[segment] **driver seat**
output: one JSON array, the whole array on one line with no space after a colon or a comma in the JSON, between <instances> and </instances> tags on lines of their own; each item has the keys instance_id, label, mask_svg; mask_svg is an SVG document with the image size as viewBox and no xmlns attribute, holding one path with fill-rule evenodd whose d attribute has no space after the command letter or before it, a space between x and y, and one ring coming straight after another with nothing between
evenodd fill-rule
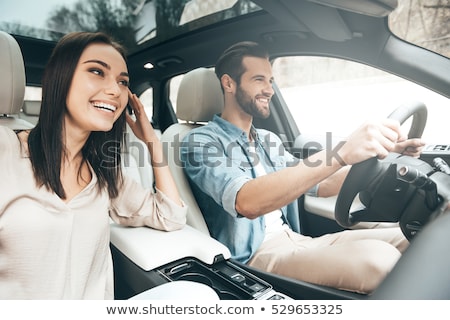
<instances>
[{"instance_id":1,"label":"driver seat","mask_svg":"<svg viewBox=\"0 0 450 320\"><path fill-rule=\"evenodd\" d=\"M31 129L34 125L18 117L21 110L24 101L25 87L25 70L23 58L21 50L15 39L8 33L0 31L0 70L2 70L2 76L0 80L0 126L4 126L16 131Z\"/></svg>"},{"instance_id":2,"label":"driver seat","mask_svg":"<svg viewBox=\"0 0 450 320\"><path fill-rule=\"evenodd\" d=\"M199 68L186 73L181 81L177 97L177 107L176 112L177 118L184 122L173 124L163 132L161 138L164 148L164 154L168 162L171 172L178 187L181 197L188 206L187 224L204 233L210 235L208 228L194 196L182 166L180 156L180 148L183 138L194 128L204 125L213 118L214 114L221 113L223 106L223 95L219 81L212 69L203 68Z\"/></svg>"}]
</instances>

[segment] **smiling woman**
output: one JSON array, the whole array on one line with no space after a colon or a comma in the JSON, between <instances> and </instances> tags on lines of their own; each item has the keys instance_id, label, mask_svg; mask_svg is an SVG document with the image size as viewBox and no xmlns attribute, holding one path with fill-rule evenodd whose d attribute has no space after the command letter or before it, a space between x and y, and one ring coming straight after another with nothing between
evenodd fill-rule
<instances>
[{"instance_id":1,"label":"smiling woman","mask_svg":"<svg viewBox=\"0 0 450 320\"><path fill-rule=\"evenodd\" d=\"M65 126L66 130L71 127L68 122L71 122L72 128L84 131L88 136L91 131L108 131L112 129L115 122L122 114L128 99L128 88L129 78L125 61L119 52L110 45L95 43L90 45L86 48L81 56L75 71L67 99L67 112L69 116L65 118L66 120ZM74 121L81 121L75 124ZM101 60L96 58L101 56Z\"/></svg>"},{"instance_id":2,"label":"smiling woman","mask_svg":"<svg viewBox=\"0 0 450 320\"><path fill-rule=\"evenodd\" d=\"M98 170L99 180L99 188L107 185L111 196L117 195L117 189L116 184L111 182L120 177L120 167L111 168L104 168L100 166L101 161L96 155L104 154L107 158L118 160L117 155L107 150L101 150L104 140L120 141L125 123L125 114L121 112L125 107L128 97L128 93L125 89L120 92L109 92L102 93L103 89L109 90L109 81L104 84L103 78L88 69L92 67L93 61L87 66L85 61L104 59L103 54L108 60L109 64L114 64L119 69L118 74L127 71L125 61L123 49L103 35L73 33L67 36L59 42L47 66L43 79L43 96L40 116L37 126L30 134L30 158L38 182L50 188L57 193L60 197L65 198L65 189L60 182L60 176L57 171L52 174L52 170L59 170L64 167L60 160L63 153L69 162L75 161L80 167L85 176L89 176L89 171L85 160L89 159L94 170ZM92 115L91 97L85 95L86 90L92 95L96 94L106 99L113 99L120 109L112 119L100 125L94 123L99 121L97 116ZM62 129L67 137L78 136L76 143L75 150L66 149L63 142L65 138L61 136ZM86 159L82 158L79 150L88 139L91 148L84 151ZM44 144L41 137L47 135L52 146L52 150ZM95 62L96 70L102 67L104 71L108 69ZM95 48L103 50L99 53L93 52ZM106 136L100 131L108 131Z\"/></svg>"},{"instance_id":3,"label":"smiling woman","mask_svg":"<svg viewBox=\"0 0 450 320\"><path fill-rule=\"evenodd\" d=\"M161 165L154 169L156 192L146 190L129 178L122 175L120 162L121 141L126 121L138 138L151 146L152 161L162 162L162 148L140 102L128 88L128 73L122 48L104 34L79 32L67 35L56 45L44 74L42 107L38 123L31 131L15 132L7 128L0 127L0 166L11 169L2 176L0 212L0 258L0 299L110 299L114 297L112 261L109 246L110 217L117 223L134 226L145 226L168 231L181 228L185 223L186 212L168 168ZM137 120L123 112L129 99Z\"/></svg>"}]
</instances>

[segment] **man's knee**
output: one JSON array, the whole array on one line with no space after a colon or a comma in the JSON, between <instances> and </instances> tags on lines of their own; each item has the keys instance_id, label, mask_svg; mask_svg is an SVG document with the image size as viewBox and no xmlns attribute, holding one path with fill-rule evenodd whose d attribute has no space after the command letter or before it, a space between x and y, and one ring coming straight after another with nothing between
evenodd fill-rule
<instances>
[{"instance_id":1,"label":"man's knee","mask_svg":"<svg viewBox=\"0 0 450 320\"><path fill-rule=\"evenodd\" d=\"M393 246L383 241L369 240L364 242L365 250L365 255L360 257L360 266L364 271L364 281L362 281L362 286L361 290L369 293L376 289L396 264L401 255L400 251Z\"/></svg>"}]
</instances>

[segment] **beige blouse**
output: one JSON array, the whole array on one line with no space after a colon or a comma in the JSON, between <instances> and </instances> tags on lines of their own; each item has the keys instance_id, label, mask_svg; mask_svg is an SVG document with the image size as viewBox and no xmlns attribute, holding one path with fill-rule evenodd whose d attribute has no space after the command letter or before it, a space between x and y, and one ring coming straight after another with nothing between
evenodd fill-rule
<instances>
[{"instance_id":1,"label":"beige blouse","mask_svg":"<svg viewBox=\"0 0 450 320\"><path fill-rule=\"evenodd\" d=\"M94 173L91 182L77 195L66 204L56 194L43 187L37 188L29 158L22 148L16 133L7 128L0 126L0 299L114 299L112 259L109 246L110 234L110 217L117 223L130 226L146 226L167 231L182 228L186 220L187 208L178 206L159 190L155 193L145 189L130 178L126 178L117 198L111 201L106 190L100 192L96 185L97 179Z\"/></svg>"}]
</instances>

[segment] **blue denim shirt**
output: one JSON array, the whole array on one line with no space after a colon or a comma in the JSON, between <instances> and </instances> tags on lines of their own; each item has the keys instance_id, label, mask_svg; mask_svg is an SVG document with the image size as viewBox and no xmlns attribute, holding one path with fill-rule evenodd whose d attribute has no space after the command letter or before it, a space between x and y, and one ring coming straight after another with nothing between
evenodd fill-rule
<instances>
[{"instance_id":1,"label":"blue denim shirt","mask_svg":"<svg viewBox=\"0 0 450 320\"><path fill-rule=\"evenodd\" d=\"M266 130L252 128L252 133L255 138L255 142L257 157L249 149L249 140L245 132L217 115L215 115L212 121L205 126L194 129L184 138L180 151L181 160L199 206L203 214L211 235L229 248L233 259L246 263L260 246L264 238L265 232L265 226L264 215L252 220L242 216L236 210L235 206L237 193L245 183L256 177L254 167L256 161L260 161L268 173L280 170L298 163L299 160L285 150L280 139L273 133ZM300 227L297 204L294 202L281 209L284 221L295 231L300 232Z\"/></svg>"}]
</instances>

